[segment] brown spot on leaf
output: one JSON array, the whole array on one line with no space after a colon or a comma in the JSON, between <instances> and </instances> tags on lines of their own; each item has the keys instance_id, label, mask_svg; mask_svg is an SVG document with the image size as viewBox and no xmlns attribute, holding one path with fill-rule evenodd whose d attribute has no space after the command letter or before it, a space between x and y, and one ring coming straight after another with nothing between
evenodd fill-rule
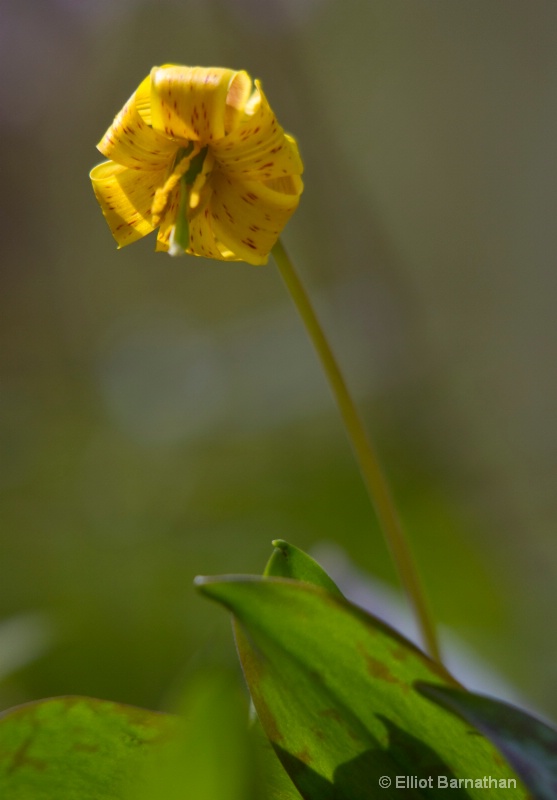
<instances>
[{"instance_id":1,"label":"brown spot on leaf","mask_svg":"<svg viewBox=\"0 0 557 800\"><path fill-rule=\"evenodd\" d=\"M10 764L7 770L7 774L10 774L20 767L30 767L38 771L44 771L48 765L44 760L34 758L28 755L28 751L33 741L33 734L30 734L28 738L23 742L13 756Z\"/></svg>"},{"instance_id":2,"label":"brown spot on leaf","mask_svg":"<svg viewBox=\"0 0 557 800\"><path fill-rule=\"evenodd\" d=\"M359 648L366 661L367 670L371 677L377 680L392 684L401 687L404 691L408 691L410 687L407 683L401 680L395 675L391 671L388 666L378 659L368 653L362 645Z\"/></svg>"},{"instance_id":3,"label":"brown spot on leaf","mask_svg":"<svg viewBox=\"0 0 557 800\"><path fill-rule=\"evenodd\" d=\"M295 758L307 765L310 765L312 762L312 757L307 747L304 747L303 750L293 754Z\"/></svg>"},{"instance_id":4,"label":"brown spot on leaf","mask_svg":"<svg viewBox=\"0 0 557 800\"><path fill-rule=\"evenodd\" d=\"M328 718L332 719L338 722L343 722L342 716L338 710L334 708L326 709L319 712L319 715Z\"/></svg>"},{"instance_id":5,"label":"brown spot on leaf","mask_svg":"<svg viewBox=\"0 0 557 800\"><path fill-rule=\"evenodd\" d=\"M400 682L390 671L387 666L377 659L367 654L366 657L367 668L370 675L376 679L395 684Z\"/></svg>"},{"instance_id":6,"label":"brown spot on leaf","mask_svg":"<svg viewBox=\"0 0 557 800\"><path fill-rule=\"evenodd\" d=\"M407 658L409 653L408 649L403 647L395 647L391 652L392 657L396 660L400 662L404 662Z\"/></svg>"}]
</instances>

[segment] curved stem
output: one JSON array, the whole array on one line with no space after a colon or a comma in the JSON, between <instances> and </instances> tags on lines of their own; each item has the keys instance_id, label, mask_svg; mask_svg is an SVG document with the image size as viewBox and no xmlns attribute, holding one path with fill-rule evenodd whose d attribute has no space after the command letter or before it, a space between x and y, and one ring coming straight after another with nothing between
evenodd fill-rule
<instances>
[{"instance_id":1,"label":"curved stem","mask_svg":"<svg viewBox=\"0 0 557 800\"><path fill-rule=\"evenodd\" d=\"M390 491L371 442L367 435L360 417L342 374L307 294L280 239L274 246L272 253L283 280L297 308L320 359L337 403L358 462L373 506L399 575L402 584L413 607L426 649L434 660L441 661L435 626L429 611L422 585L391 497Z\"/></svg>"}]
</instances>

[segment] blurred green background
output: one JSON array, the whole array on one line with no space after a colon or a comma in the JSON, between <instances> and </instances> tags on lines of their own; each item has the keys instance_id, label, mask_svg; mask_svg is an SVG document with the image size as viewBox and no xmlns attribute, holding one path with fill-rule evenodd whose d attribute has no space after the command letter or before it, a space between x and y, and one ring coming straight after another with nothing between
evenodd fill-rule
<instances>
[{"instance_id":1,"label":"blurred green background","mask_svg":"<svg viewBox=\"0 0 557 800\"><path fill-rule=\"evenodd\" d=\"M158 0L4 0L0 6L1 114L0 473L0 641L6 676L0 686L0 708L40 696L79 693L159 708L196 659L235 659L227 618L191 590L196 573L260 572L278 536L307 549L321 542L336 542L366 572L391 584L396 580L324 379L275 269L155 255L152 237L118 253L89 186L88 170L101 159L94 145L152 65L170 62L243 68L260 78L282 125L297 136L306 165L305 194L284 238L308 285L379 449L438 616L545 714L557 716L556 585L557 569L557 359L555 242L557 97L557 7L553 2L503 0Z\"/></svg>"}]
</instances>

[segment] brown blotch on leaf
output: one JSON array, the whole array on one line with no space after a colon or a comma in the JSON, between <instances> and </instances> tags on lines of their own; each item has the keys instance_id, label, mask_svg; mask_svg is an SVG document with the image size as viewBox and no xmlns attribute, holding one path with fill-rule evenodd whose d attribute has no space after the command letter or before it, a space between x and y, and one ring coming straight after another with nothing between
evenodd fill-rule
<instances>
[{"instance_id":1,"label":"brown blotch on leaf","mask_svg":"<svg viewBox=\"0 0 557 800\"><path fill-rule=\"evenodd\" d=\"M327 718L332 719L337 722L341 723L343 720L342 716L338 710L334 708L324 709L319 712L319 716Z\"/></svg>"},{"instance_id":2,"label":"brown blotch on leaf","mask_svg":"<svg viewBox=\"0 0 557 800\"><path fill-rule=\"evenodd\" d=\"M409 685L393 674L385 664L371 655L361 646L360 650L366 661L367 670L371 677L377 680L399 686L405 691L409 690Z\"/></svg>"},{"instance_id":3,"label":"brown blotch on leaf","mask_svg":"<svg viewBox=\"0 0 557 800\"><path fill-rule=\"evenodd\" d=\"M307 765L310 765L312 762L312 757L307 747L304 747L303 750L293 754L295 758Z\"/></svg>"},{"instance_id":4,"label":"brown blotch on leaf","mask_svg":"<svg viewBox=\"0 0 557 800\"><path fill-rule=\"evenodd\" d=\"M30 767L38 771L44 771L48 765L44 760L33 758L28 755L28 751L33 741L33 734L30 734L28 738L23 742L15 753L7 770L6 769L7 774L11 774L17 769L24 767Z\"/></svg>"},{"instance_id":5,"label":"brown blotch on leaf","mask_svg":"<svg viewBox=\"0 0 557 800\"><path fill-rule=\"evenodd\" d=\"M404 662L407 658L409 653L408 649L403 647L395 647L391 652L392 657L396 660L400 662Z\"/></svg>"}]
</instances>

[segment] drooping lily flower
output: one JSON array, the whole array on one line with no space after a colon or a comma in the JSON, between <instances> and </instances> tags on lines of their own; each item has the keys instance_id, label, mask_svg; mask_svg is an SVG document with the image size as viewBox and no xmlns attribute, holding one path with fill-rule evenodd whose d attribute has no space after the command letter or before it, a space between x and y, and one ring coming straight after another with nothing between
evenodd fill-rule
<instances>
[{"instance_id":1,"label":"drooping lily flower","mask_svg":"<svg viewBox=\"0 0 557 800\"><path fill-rule=\"evenodd\" d=\"M298 204L303 185L301 178L303 167L295 140L280 127L257 80L254 85L246 71L168 65L154 68L125 105L97 147L108 160L95 167L90 174L94 190L108 224L119 247L132 243L158 228L156 249L176 255L184 252L221 260L264 264L281 231Z\"/></svg>"}]
</instances>

